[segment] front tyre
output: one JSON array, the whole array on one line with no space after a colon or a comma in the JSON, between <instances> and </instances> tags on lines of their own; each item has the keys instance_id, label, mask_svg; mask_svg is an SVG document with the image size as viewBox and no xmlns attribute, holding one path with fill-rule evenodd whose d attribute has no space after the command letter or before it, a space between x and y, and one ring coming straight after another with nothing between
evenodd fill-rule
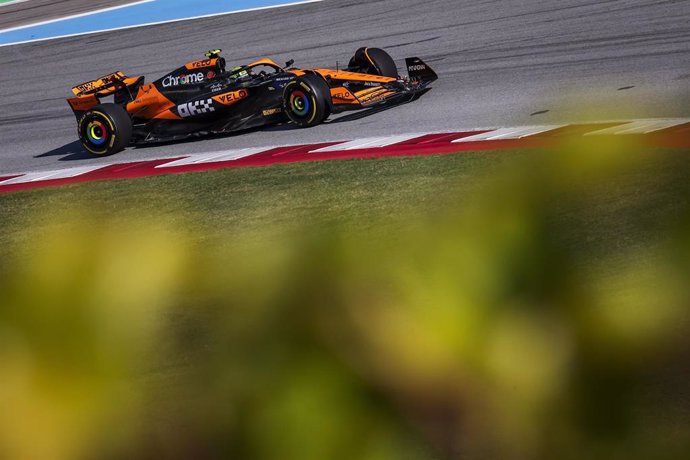
<instances>
[{"instance_id":1,"label":"front tyre","mask_svg":"<svg viewBox=\"0 0 690 460\"><path fill-rule=\"evenodd\" d=\"M379 48L372 48L364 47L357 50L349 63L349 67L357 69L363 73L388 77L397 79L399 75L397 67L392 57L385 51Z\"/></svg>"},{"instance_id":2,"label":"front tyre","mask_svg":"<svg viewBox=\"0 0 690 460\"><path fill-rule=\"evenodd\" d=\"M97 157L111 155L121 151L129 144L132 137L132 121L125 109L118 105L109 103L96 106L85 113L78 122L78 134L82 145L90 155Z\"/></svg>"},{"instance_id":3,"label":"front tyre","mask_svg":"<svg viewBox=\"0 0 690 460\"><path fill-rule=\"evenodd\" d=\"M283 108L285 113L292 122L302 127L310 127L315 126L323 122L330 115L330 109L331 99L329 86L320 76L313 74L306 74L292 81L285 87L283 95Z\"/></svg>"}]
</instances>

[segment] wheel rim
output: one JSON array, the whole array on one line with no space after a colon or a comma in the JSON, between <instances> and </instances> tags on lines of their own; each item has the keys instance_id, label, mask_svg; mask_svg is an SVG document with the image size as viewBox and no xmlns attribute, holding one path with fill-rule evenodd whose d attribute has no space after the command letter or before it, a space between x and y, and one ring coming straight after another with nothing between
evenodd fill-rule
<instances>
[{"instance_id":1,"label":"wheel rim","mask_svg":"<svg viewBox=\"0 0 690 460\"><path fill-rule=\"evenodd\" d=\"M305 93L299 90L291 92L290 99L290 106L294 114L300 117L306 117L309 113L311 106L309 98Z\"/></svg>"},{"instance_id":2,"label":"wheel rim","mask_svg":"<svg viewBox=\"0 0 690 460\"><path fill-rule=\"evenodd\" d=\"M105 144L108 140L110 136L108 129L104 123L99 120L93 120L86 126L86 137L88 141L95 146L99 147Z\"/></svg>"},{"instance_id":3,"label":"wheel rim","mask_svg":"<svg viewBox=\"0 0 690 460\"><path fill-rule=\"evenodd\" d=\"M79 125L80 131L80 136L83 146L90 152L95 155L106 155L115 142L116 134L112 122L108 119L106 115L98 111L94 111L86 115Z\"/></svg>"}]
</instances>

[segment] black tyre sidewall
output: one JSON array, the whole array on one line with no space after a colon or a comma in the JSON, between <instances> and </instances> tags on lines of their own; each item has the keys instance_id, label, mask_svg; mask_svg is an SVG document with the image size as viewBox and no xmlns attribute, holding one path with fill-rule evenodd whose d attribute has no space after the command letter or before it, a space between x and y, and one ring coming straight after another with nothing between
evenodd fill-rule
<instances>
[{"instance_id":1,"label":"black tyre sidewall","mask_svg":"<svg viewBox=\"0 0 690 460\"><path fill-rule=\"evenodd\" d=\"M125 109L118 105L114 104L103 104L93 108L84 114L80 119L78 123L78 134L82 145L91 156L105 156L114 154L124 149L130 142L132 135L132 123L130 118ZM89 140L86 131L92 121L98 121L106 128L108 137L107 141L102 145L98 145Z\"/></svg>"},{"instance_id":2,"label":"black tyre sidewall","mask_svg":"<svg viewBox=\"0 0 690 460\"><path fill-rule=\"evenodd\" d=\"M397 67L392 57L384 50L377 48L367 48L366 53L369 59L376 69L378 75L387 77L396 78L399 76Z\"/></svg>"},{"instance_id":3,"label":"black tyre sidewall","mask_svg":"<svg viewBox=\"0 0 690 460\"><path fill-rule=\"evenodd\" d=\"M319 75L307 74L292 81L286 86L283 95L283 109L288 118L294 123L302 127L310 127L318 125L326 119L330 113L330 89L327 84ZM310 104L309 111L303 116L295 113L291 104L291 95L297 91L301 91L308 99Z\"/></svg>"},{"instance_id":4,"label":"black tyre sidewall","mask_svg":"<svg viewBox=\"0 0 690 460\"><path fill-rule=\"evenodd\" d=\"M363 73L394 78L398 78L399 76L397 67L392 57L385 51L379 48L371 48L363 47L356 51L350 62L350 67L360 68Z\"/></svg>"}]
</instances>

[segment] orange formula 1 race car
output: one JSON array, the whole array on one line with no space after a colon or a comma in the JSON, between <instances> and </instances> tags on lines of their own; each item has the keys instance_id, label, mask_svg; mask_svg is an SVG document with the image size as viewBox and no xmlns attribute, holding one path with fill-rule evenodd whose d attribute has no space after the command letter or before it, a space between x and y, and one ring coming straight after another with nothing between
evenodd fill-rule
<instances>
[{"instance_id":1,"label":"orange formula 1 race car","mask_svg":"<svg viewBox=\"0 0 690 460\"><path fill-rule=\"evenodd\" d=\"M395 62L385 51L377 48L361 48L354 55L345 69L299 69L291 67L294 61L287 62L285 69L268 58L228 70L219 50L208 51L206 59L188 63L151 83L145 83L144 77L129 77L120 71L73 87L74 97L67 99L78 121L78 135L85 149L94 156L110 155L122 151L127 145L176 140L195 135L233 132L288 121L302 127L316 126L332 114L355 109L363 109L398 104L416 99L429 89L429 84L438 78L435 72L419 58L406 58L408 77L400 77ZM112 95L113 103L102 103L101 99Z\"/></svg>"}]
</instances>

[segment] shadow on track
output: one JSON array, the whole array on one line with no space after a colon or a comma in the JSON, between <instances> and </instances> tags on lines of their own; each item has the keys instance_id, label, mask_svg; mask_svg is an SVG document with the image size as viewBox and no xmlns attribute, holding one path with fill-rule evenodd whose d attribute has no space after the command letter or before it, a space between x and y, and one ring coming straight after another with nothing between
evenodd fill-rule
<instances>
[{"instance_id":1,"label":"shadow on track","mask_svg":"<svg viewBox=\"0 0 690 460\"><path fill-rule=\"evenodd\" d=\"M397 107L408 104L417 100L429 91L430 87L414 95L408 99L394 103L362 110L355 111L347 115L344 115L333 120L325 122L326 124L330 124L354 121L362 119Z\"/></svg>"},{"instance_id":2,"label":"shadow on track","mask_svg":"<svg viewBox=\"0 0 690 460\"><path fill-rule=\"evenodd\" d=\"M381 112L389 110L397 106L391 106L375 107L370 109L366 109L362 111L353 112L351 113L326 122L326 124L334 124L346 122L359 120Z\"/></svg>"},{"instance_id":3,"label":"shadow on track","mask_svg":"<svg viewBox=\"0 0 690 460\"><path fill-rule=\"evenodd\" d=\"M414 99L390 105L377 107L351 112L326 121L322 124L328 125L359 120L394 108L411 102L419 97L418 96ZM256 129L259 131L271 132L276 131L284 131L302 129L304 129L288 123L280 123L282 124L270 125Z\"/></svg>"},{"instance_id":4,"label":"shadow on track","mask_svg":"<svg viewBox=\"0 0 690 460\"><path fill-rule=\"evenodd\" d=\"M281 123L227 133L213 133L194 135L181 139L148 143L128 147L136 149L145 149L174 144L181 144L195 142L205 139L212 139L232 137L254 132L270 132L298 130L304 129L290 123ZM79 141L75 141L60 147L35 156L37 158L66 155L58 160L60 161L90 160L94 158L84 149ZM359 120L391 109L411 102L419 98L422 94L418 94L412 99L395 104L371 108L349 113L323 123L327 125Z\"/></svg>"},{"instance_id":5,"label":"shadow on track","mask_svg":"<svg viewBox=\"0 0 690 460\"><path fill-rule=\"evenodd\" d=\"M82 146L79 141L75 141L53 150L34 156L34 158L39 158L53 156L59 156L66 155L58 160L60 161L65 161L84 160L93 158L88 153Z\"/></svg>"}]
</instances>

